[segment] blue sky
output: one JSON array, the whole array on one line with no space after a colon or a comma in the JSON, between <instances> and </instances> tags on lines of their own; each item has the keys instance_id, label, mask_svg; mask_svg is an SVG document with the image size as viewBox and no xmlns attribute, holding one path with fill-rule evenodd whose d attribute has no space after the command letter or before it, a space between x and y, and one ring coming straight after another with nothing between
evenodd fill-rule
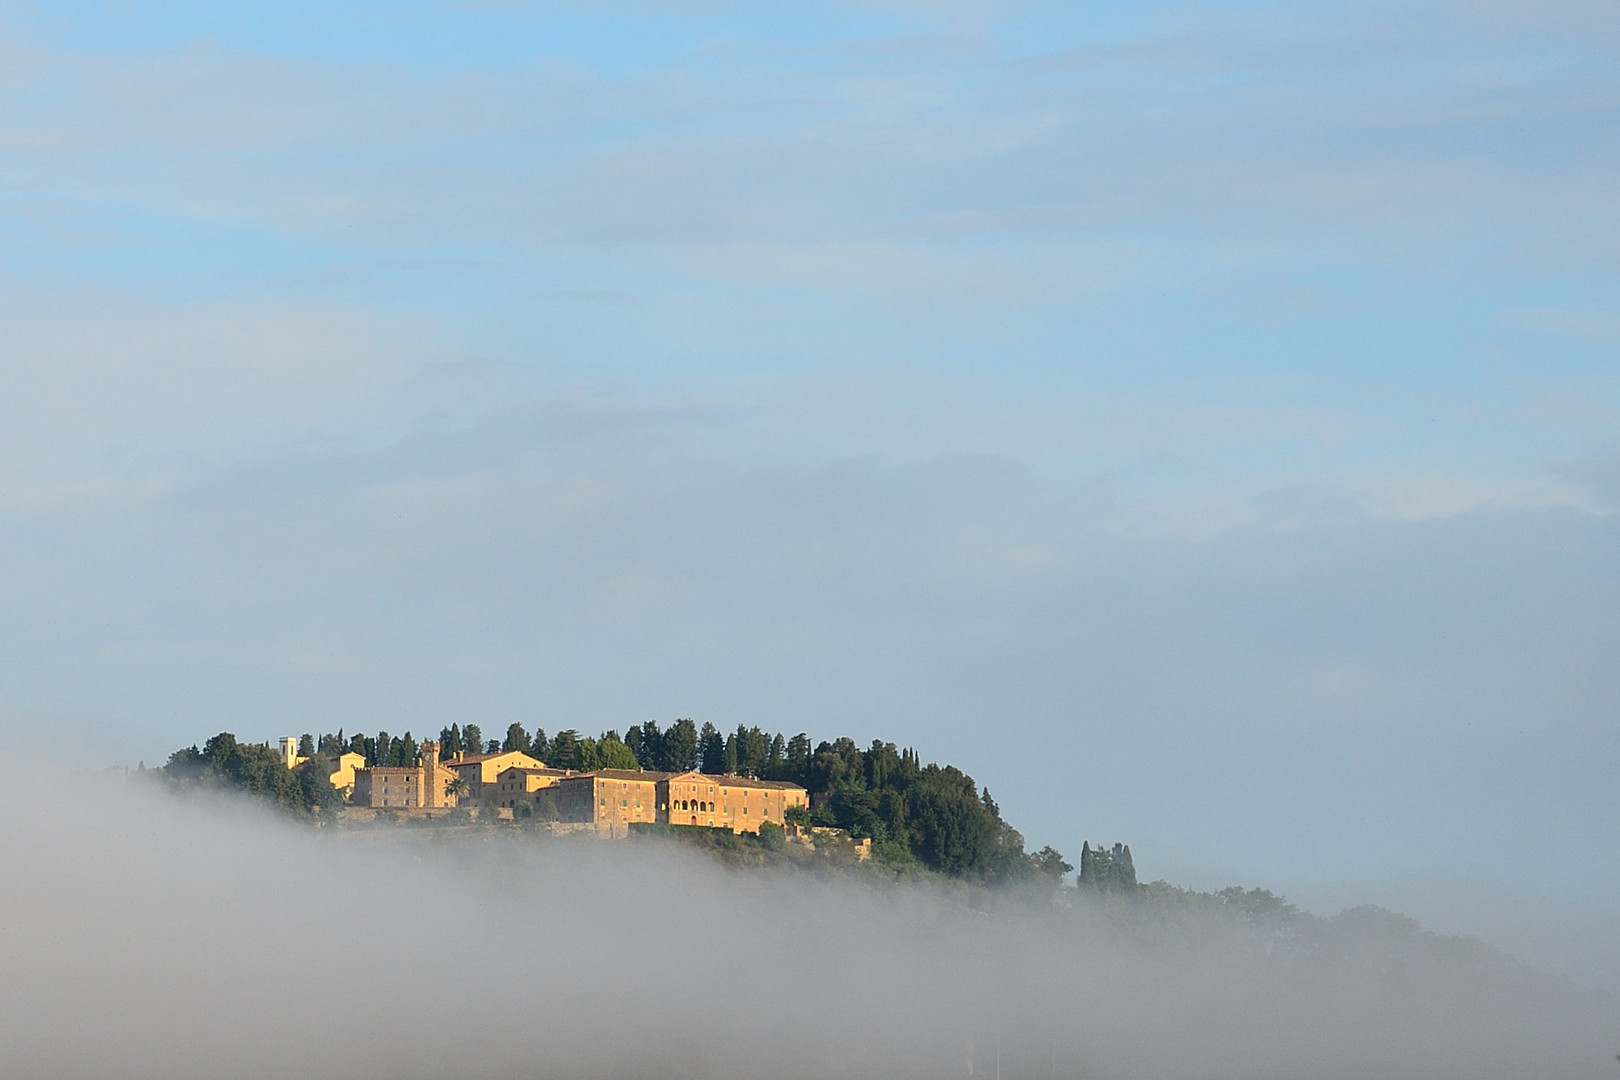
<instances>
[{"instance_id":1,"label":"blue sky","mask_svg":"<svg viewBox=\"0 0 1620 1080\"><path fill-rule=\"evenodd\" d=\"M5 715L96 739L110 759L153 758L224 727L250 738L332 728L434 731L450 721L599 729L675 717L906 742L975 773L1034 844L1129 840L1145 872L1200 886L1259 882L1319 906L1384 899L1448 928L1479 930L1618 984L1620 696L1620 307L1617 302L1620 14L1602 3L1038 4L8 4L0 8L0 695ZM1587 918L1602 946L1558 953L1535 926ZM1504 881L1505 851L1542 850L1542 880Z\"/></svg>"}]
</instances>

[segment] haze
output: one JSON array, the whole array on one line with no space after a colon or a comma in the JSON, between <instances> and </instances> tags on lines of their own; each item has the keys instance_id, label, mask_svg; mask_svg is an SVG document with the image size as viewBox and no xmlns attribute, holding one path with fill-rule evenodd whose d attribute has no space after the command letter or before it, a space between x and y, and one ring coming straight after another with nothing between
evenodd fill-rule
<instances>
[{"instance_id":1,"label":"haze","mask_svg":"<svg viewBox=\"0 0 1620 1080\"><path fill-rule=\"evenodd\" d=\"M71 749L88 767L153 762L223 729L249 740L342 729L432 734L449 722L620 730L651 718L897 742L972 773L1032 845L1129 841L1145 874L1200 888L1263 885L1320 912L1383 902L1442 932L1479 933L1539 967L1620 991L1620 524L1616 157L1620 11L1613 3L875 3L124 3L23 1L0 9L0 708L14 753ZM236 940L308 942L312 980L347 970L335 924L295 925L324 906L299 898L248 910ZM468 1009L411 1005L386 1039L427 1043ZM389 925L405 951L448 916L401 902ZM488 1004L519 1039L555 1033L516 1000ZM840 1023L856 1022L819 983L807 992ZM172 975L175 1014L203 999ZM274 1046L277 1018L246 1010Z\"/></svg>"},{"instance_id":2,"label":"haze","mask_svg":"<svg viewBox=\"0 0 1620 1080\"><path fill-rule=\"evenodd\" d=\"M408 830L318 834L242 805L173 800L154 791L88 786L73 804L15 821L0 837L6 980L0 1023L8 1075L23 1077L525 1077L986 1076L1104 1080L1174 1076L1222 1078L1612 1076L1615 1000L1470 960L1466 950L1416 950L1368 935L1358 948L1302 956L1269 955L1215 920L1168 923L1169 933L1136 935L1074 911L1008 898L979 910L947 892L863 886L850 879L731 871L657 841L422 839Z\"/></svg>"}]
</instances>

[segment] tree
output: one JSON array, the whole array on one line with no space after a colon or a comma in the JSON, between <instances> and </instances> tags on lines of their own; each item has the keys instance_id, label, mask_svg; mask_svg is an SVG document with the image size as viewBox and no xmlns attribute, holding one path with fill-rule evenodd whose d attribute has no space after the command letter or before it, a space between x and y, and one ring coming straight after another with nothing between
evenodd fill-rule
<instances>
[{"instance_id":1,"label":"tree","mask_svg":"<svg viewBox=\"0 0 1620 1080\"><path fill-rule=\"evenodd\" d=\"M557 733L550 741L550 757L548 764L554 768L580 771L584 766L578 732L573 729L566 729Z\"/></svg>"},{"instance_id":2,"label":"tree","mask_svg":"<svg viewBox=\"0 0 1620 1080\"><path fill-rule=\"evenodd\" d=\"M368 755L368 765L379 766L387 766L391 764L391 739L387 731L379 731L375 740L375 746L372 753Z\"/></svg>"},{"instance_id":3,"label":"tree","mask_svg":"<svg viewBox=\"0 0 1620 1080\"><path fill-rule=\"evenodd\" d=\"M1080 874L1076 887L1099 892L1135 892L1138 887L1134 867L1128 846L1116 843L1111 850L1103 848L1092 849L1088 842L1084 842L1081 855Z\"/></svg>"},{"instance_id":4,"label":"tree","mask_svg":"<svg viewBox=\"0 0 1620 1080\"><path fill-rule=\"evenodd\" d=\"M807 786L809 778L809 764L812 756L811 741L806 733L801 732L792 737L787 744L784 771L784 779Z\"/></svg>"},{"instance_id":5,"label":"tree","mask_svg":"<svg viewBox=\"0 0 1620 1080\"><path fill-rule=\"evenodd\" d=\"M664 759L663 734L655 721L647 721L642 724L639 730L639 736L634 743L630 743L642 767L646 769L662 769Z\"/></svg>"},{"instance_id":6,"label":"tree","mask_svg":"<svg viewBox=\"0 0 1620 1080\"><path fill-rule=\"evenodd\" d=\"M307 810L331 809L341 806L343 802L342 793L330 782L330 766L323 760L309 760L298 765L294 771L298 786L301 803Z\"/></svg>"},{"instance_id":7,"label":"tree","mask_svg":"<svg viewBox=\"0 0 1620 1080\"><path fill-rule=\"evenodd\" d=\"M517 751L527 754L532 746L531 738L520 723L513 723L508 726L505 740L500 747L503 752Z\"/></svg>"},{"instance_id":8,"label":"tree","mask_svg":"<svg viewBox=\"0 0 1620 1080\"><path fill-rule=\"evenodd\" d=\"M458 724L454 723L441 730L440 737L441 756L447 759L453 758L455 754L463 751L462 734Z\"/></svg>"},{"instance_id":9,"label":"tree","mask_svg":"<svg viewBox=\"0 0 1620 1080\"><path fill-rule=\"evenodd\" d=\"M635 756L626 743L622 741L616 731L610 730L603 733L596 743L596 768L605 769L635 770L639 768L639 764Z\"/></svg>"},{"instance_id":10,"label":"tree","mask_svg":"<svg viewBox=\"0 0 1620 1080\"><path fill-rule=\"evenodd\" d=\"M692 769L697 762L698 740L698 731L692 719L677 719L663 735L660 768L672 772L682 772Z\"/></svg>"},{"instance_id":11,"label":"tree","mask_svg":"<svg viewBox=\"0 0 1620 1080\"><path fill-rule=\"evenodd\" d=\"M313 757L315 752L315 744L312 735L308 733L305 733L300 736L297 746L296 756L307 758Z\"/></svg>"},{"instance_id":12,"label":"tree","mask_svg":"<svg viewBox=\"0 0 1620 1080\"><path fill-rule=\"evenodd\" d=\"M726 767L726 743L713 724L705 721L698 738L699 754L701 761L701 768L703 772L717 775L723 772L731 772L735 770Z\"/></svg>"},{"instance_id":13,"label":"tree","mask_svg":"<svg viewBox=\"0 0 1620 1080\"><path fill-rule=\"evenodd\" d=\"M470 789L468 782L457 774L446 780L444 788L445 797L459 800L467 795Z\"/></svg>"},{"instance_id":14,"label":"tree","mask_svg":"<svg viewBox=\"0 0 1620 1080\"><path fill-rule=\"evenodd\" d=\"M464 726L462 733L462 738L464 750L467 754L476 755L484 752L484 744L480 727L475 724L469 724Z\"/></svg>"},{"instance_id":15,"label":"tree","mask_svg":"<svg viewBox=\"0 0 1620 1080\"><path fill-rule=\"evenodd\" d=\"M537 727L535 731L529 752L533 757L543 762L549 761L549 742L544 729Z\"/></svg>"},{"instance_id":16,"label":"tree","mask_svg":"<svg viewBox=\"0 0 1620 1080\"><path fill-rule=\"evenodd\" d=\"M1066 874L1074 869L1073 865L1066 862L1060 853L1049 845L1028 856L1037 872L1049 878L1055 883L1059 882Z\"/></svg>"}]
</instances>

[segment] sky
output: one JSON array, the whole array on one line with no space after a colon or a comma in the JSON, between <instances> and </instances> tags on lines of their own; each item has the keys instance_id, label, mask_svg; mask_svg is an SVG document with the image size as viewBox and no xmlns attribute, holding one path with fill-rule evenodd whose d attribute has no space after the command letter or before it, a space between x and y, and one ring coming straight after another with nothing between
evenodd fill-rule
<instances>
[{"instance_id":1,"label":"sky","mask_svg":"<svg viewBox=\"0 0 1620 1080\"><path fill-rule=\"evenodd\" d=\"M673 718L908 744L984 783L1032 846L1130 842L1141 874L1202 888L1260 884L1322 911L1371 899L1620 989L1620 520L1620 78L1620 9L1601 3L931 3L5 3L0 28L0 715L16 730L84 745L93 761L151 763L220 729L258 740L307 731L435 731L452 722L596 731Z\"/></svg>"}]
</instances>

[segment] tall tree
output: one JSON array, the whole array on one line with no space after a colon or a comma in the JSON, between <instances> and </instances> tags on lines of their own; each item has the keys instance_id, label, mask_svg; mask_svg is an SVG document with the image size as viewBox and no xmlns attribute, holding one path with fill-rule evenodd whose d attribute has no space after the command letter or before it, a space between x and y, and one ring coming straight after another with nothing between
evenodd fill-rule
<instances>
[{"instance_id":1,"label":"tall tree","mask_svg":"<svg viewBox=\"0 0 1620 1080\"><path fill-rule=\"evenodd\" d=\"M552 768L578 770L584 767L583 757L578 732L573 729L566 729L557 733L550 741L550 756L548 763Z\"/></svg>"},{"instance_id":2,"label":"tall tree","mask_svg":"<svg viewBox=\"0 0 1620 1080\"><path fill-rule=\"evenodd\" d=\"M639 762L644 769L662 769L664 756L663 747L663 733L655 721L647 721L640 726L639 736L633 743L627 742L635 752Z\"/></svg>"},{"instance_id":3,"label":"tall tree","mask_svg":"<svg viewBox=\"0 0 1620 1080\"><path fill-rule=\"evenodd\" d=\"M484 753L484 744L480 727L476 724L470 724L464 726L462 734L464 749L467 754L477 755Z\"/></svg>"},{"instance_id":4,"label":"tall tree","mask_svg":"<svg viewBox=\"0 0 1620 1080\"><path fill-rule=\"evenodd\" d=\"M544 762L549 762L549 742L545 730L537 727L535 731L529 752L533 757Z\"/></svg>"},{"instance_id":5,"label":"tall tree","mask_svg":"<svg viewBox=\"0 0 1620 1080\"><path fill-rule=\"evenodd\" d=\"M698 740L698 730L692 719L684 718L675 721L663 735L661 768L667 771L680 772L692 769L697 762Z\"/></svg>"},{"instance_id":6,"label":"tall tree","mask_svg":"<svg viewBox=\"0 0 1620 1080\"><path fill-rule=\"evenodd\" d=\"M508 726L505 739L501 747L502 752L509 752L516 751L524 753L528 753L532 745L531 738L522 725L514 722Z\"/></svg>"},{"instance_id":7,"label":"tall tree","mask_svg":"<svg viewBox=\"0 0 1620 1080\"><path fill-rule=\"evenodd\" d=\"M440 750L442 758L449 759L462 750L461 732L458 724L454 723L442 729L440 735Z\"/></svg>"},{"instance_id":8,"label":"tall tree","mask_svg":"<svg viewBox=\"0 0 1620 1080\"><path fill-rule=\"evenodd\" d=\"M385 730L380 730L375 739L375 746L368 758L368 764L376 766L387 766L392 764L391 753L392 741L389 735Z\"/></svg>"},{"instance_id":9,"label":"tall tree","mask_svg":"<svg viewBox=\"0 0 1620 1080\"><path fill-rule=\"evenodd\" d=\"M606 769L635 770L639 768L639 764L634 754L626 743L622 741L616 731L610 730L603 733L596 743L597 763L595 768Z\"/></svg>"},{"instance_id":10,"label":"tall tree","mask_svg":"<svg viewBox=\"0 0 1620 1080\"><path fill-rule=\"evenodd\" d=\"M702 772L712 774L734 771L725 767L725 741L711 722L705 722L699 734L699 751Z\"/></svg>"},{"instance_id":11,"label":"tall tree","mask_svg":"<svg viewBox=\"0 0 1620 1080\"><path fill-rule=\"evenodd\" d=\"M315 744L312 734L305 733L300 736L297 747L297 756L306 758L313 757L315 752Z\"/></svg>"},{"instance_id":12,"label":"tall tree","mask_svg":"<svg viewBox=\"0 0 1620 1080\"><path fill-rule=\"evenodd\" d=\"M807 786L809 779L809 766L812 755L810 737L805 733L801 732L792 737L787 743L784 779Z\"/></svg>"}]
</instances>

